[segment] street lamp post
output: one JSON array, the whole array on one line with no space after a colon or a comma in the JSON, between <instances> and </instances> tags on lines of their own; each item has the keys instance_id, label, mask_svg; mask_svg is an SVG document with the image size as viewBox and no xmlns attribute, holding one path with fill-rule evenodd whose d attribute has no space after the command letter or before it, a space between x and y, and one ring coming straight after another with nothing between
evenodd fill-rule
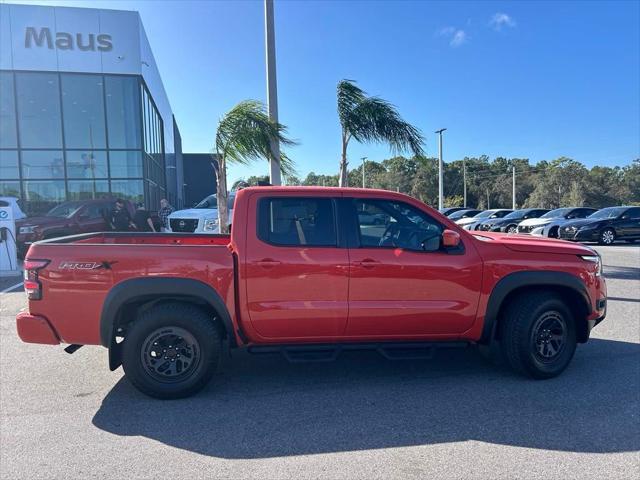
<instances>
[{"instance_id":1,"label":"street lamp post","mask_svg":"<svg viewBox=\"0 0 640 480\"><path fill-rule=\"evenodd\" d=\"M442 143L442 133L448 129L443 128L434 132L439 135L439 179L438 183L439 197L439 210L444 208L443 181L443 174L444 168L443 164Z\"/></svg>"},{"instance_id":2,"label":"street lamp post","mask_svg":"<svg viewBox=\"0 0 640 480\"><path fill-rule=\"evenodd\" d=\"M269 117L274 122L278 122L277 88L276 69L275 37L274 24L274 11L273 0L265 0L265 36L266 58L267 96L267 102ZM281 185L280 156L280 148L278 139L273 139L271 143L270 176L270 183L273 185Z\"/></svg>"},{"instance_id":3,"label":"street lamp post","mask_svg":"<svg viewBox=\"0 0 640 480\"><path fill-rule=\"evenodd\" d=\"M369 157L363 157L361 158L362 162L362 188L366 188L365 183L365 167L366 159Z\"/></svg>"}]
</instances>

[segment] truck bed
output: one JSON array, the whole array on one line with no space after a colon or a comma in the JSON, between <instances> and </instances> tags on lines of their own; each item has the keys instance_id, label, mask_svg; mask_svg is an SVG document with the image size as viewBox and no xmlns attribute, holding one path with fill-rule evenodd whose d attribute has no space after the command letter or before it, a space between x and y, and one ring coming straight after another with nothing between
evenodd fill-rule
<instances>
[{"instance_id":1,"label":"truck bed","mask_svg":"<svg viewBox=\"0 0 640 480\"><path fill-rule=\"evenodd\" d=\"M229 235L207 235L122 232L124 233L96 233L77 235L36 242L29 249L26 260L47 260L47 266L38 272L43 289L41 301L30 302L30 310L32 314L43 316L53 327L60 341L64 343L101 344L100 326L102 313L109 292L123 282L143 278L166 279L179 277L193 279L214 289L232 310L234 303L234 266L232 254L229 248L230 239Z\"/></svg>"}]
</instances>

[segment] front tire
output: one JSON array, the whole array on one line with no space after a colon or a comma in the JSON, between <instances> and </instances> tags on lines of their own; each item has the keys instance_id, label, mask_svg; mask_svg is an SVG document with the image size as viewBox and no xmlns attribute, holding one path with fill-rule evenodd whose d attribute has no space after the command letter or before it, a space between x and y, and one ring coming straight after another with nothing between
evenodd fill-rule
<instances>
[{"instance_id":1,"label":"front tire","mask_svg":"<svg viewBox=\"0 0 640 480\"><path fill-rule=\"evenodd\" d=\"M602 245L611 245L615 242L616 236L615 232L614 230L610 228L606 228L600 233L599 242Z\"/></svg>"},{"instance_id":2,"label":"front tire","mask_svg":"<svg viewBox=\"0 0 640 480\"><path fill-rule=\"evenodd\" d=\"M506 233L513 234L517 233L517 226L515 225L509 225L506 230Z\"/></svg>"},{"instance_id":3,"label":"front tire","mask_svg":"<svg viewBox=\"0 0 640 480\"><path fill-rule=\"evenodd\" d=\"M183 398L194 394L205 386L217 369L221 353L221 338L218 330L209 315L201 309L193 305L178 303L167 303L156 306L145 312L136 319L128 330L124 340L122 361L125 373L130 382L141 392L152 397L163 399Z\"/></svg>"},{"instance_id":4,"label":"front tire","mask_svg":"<svg viewBox=\"0 0 640 480\"><path fill-rule=\"evenodd\" d=\"M575 322L572 313L562 299L550 292L539 292L531 294L524 294L515 299L504 312L500 325L501 344L507 364L516 372L537 379L545 379L557 376L566 369L574 355L577 343Z\"/></svg>"}]
</instances>

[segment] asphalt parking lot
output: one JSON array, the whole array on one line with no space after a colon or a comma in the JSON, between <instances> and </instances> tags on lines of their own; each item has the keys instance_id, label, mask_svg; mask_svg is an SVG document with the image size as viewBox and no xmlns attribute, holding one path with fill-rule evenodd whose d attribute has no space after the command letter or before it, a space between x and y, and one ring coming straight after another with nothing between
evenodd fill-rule
<instances>
[{"instance_id":1,"label":"asphalt parking lot","mask_svg":"<svg viewBox=\"0 0 640 480\"><path fill-rule=\"evenodd\" d=\"M256 357L235 353L224 361L223 371L200 395L186 400L161 402L139 394L122 376L122 370L108 372L106 349L86 347L69 356L59 347L21 344L15 332L14 315L26 305L23 292L0 294L0 477L4 479L41 478L311 478L640 478L640 247L624 245L598 248L603 256L610 297L608 319L596 328L589 343L579 347L571 367L559 378L541 382L523 379L482 359L474 349L442 353L432 360L391 362L368 352L351 352L332 364L290 364L279 357Z\"/></svg>"}]
</instances>

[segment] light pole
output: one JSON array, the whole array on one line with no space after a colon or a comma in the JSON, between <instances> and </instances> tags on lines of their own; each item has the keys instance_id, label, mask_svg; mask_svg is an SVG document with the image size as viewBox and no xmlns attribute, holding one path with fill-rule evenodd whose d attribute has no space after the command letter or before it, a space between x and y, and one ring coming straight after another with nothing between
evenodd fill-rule
<instances>
[{"instance_id":1,"label":"light pole","mask_svg":"<svg viewBox=\"0 0 640 480\"><path fill-rule=\"evenodd\" d=\"M439 180L438 184L439 194L439 210L444 208L443 183L443 170L444 170L443 166L442 143L442 134L447 128L443 128L434 132L439 135Z\"/></svg>"},{"instance_id":2,"label":"light pole","mask_svg":"<svg viewBox=\"0 0 640 480\"><path fill-rule=\"evenodd\" d=\"M276 69L275 37L274 24L274 11L273 0L265 0L265 36L266 58L267 96L267 102L269 117L274 122L278 122L277 88ZM271 143L270 176L270 183L273 185L281 185L280 158L280 148L278 139L273 139Z\"/></svg>"},{"instance_id":3,"label":"light pole","mask_svg":"<svg viewBox=\"0 0 640 480\"><path fill-rule=\"evenodd\" d=\"M515 210L516 208L516 171L515 166L516 165L512 166L512 209Z\"/></svg>"},{"instance_id":4,"label":"light pole","mask_svg":"<svg viewBox=\"0 0 640 480\"><path fill-rule=\"evenodd\" d=\"M361 158L362 162L362 188L366 188L365 183L365 167L366 159L369 157L363 157Z\"/></svg>"},{"instance_id":5,"label":"light pole","mask_svg":"<svg viewBox=\"0 0 640 480\"><path fill-rule=\"evenodd\" d=\"M463 207L467 207L467 193L466 172L466 158L467 157L463 158Z\"/></svg>"}]
</instances>

